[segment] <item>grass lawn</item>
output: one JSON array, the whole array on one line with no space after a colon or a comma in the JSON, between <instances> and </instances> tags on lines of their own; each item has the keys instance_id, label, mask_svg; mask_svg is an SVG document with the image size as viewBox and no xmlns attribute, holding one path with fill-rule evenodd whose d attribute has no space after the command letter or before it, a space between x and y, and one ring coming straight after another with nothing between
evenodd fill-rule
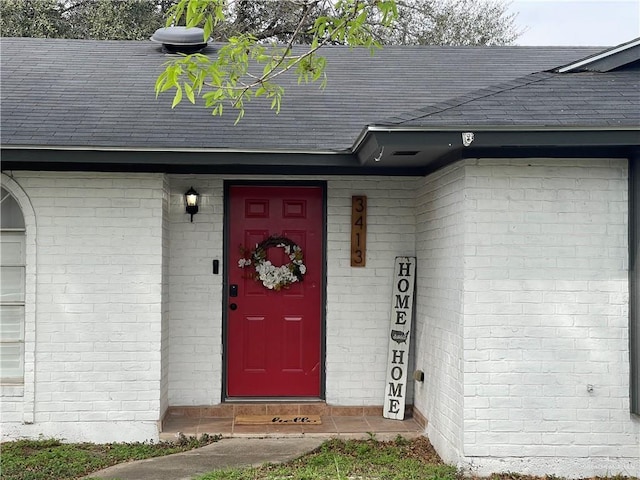
<instances>
[{"instance_id":1,"label":"grass lawn","mask_svg":"<svg viewBox=\"0 0 640 480\"><path fill-rule=\"evenodd\" d=\"M475 480L479 477L465 477L454 467L444 464L430 443L424 436L411 441L398 436L393 442L379 442L374 439L364 440L331 440L326 442L315 451L289 463L278 465L268 464L259 467L216 471L197 477L196 480ZM554 476L536 477L511 473L493 474L488 480L563 480ZM616 477L592 477L585 480L639 480L634 477L614 476Z\"/></svg>"},{"instance_id":2,"label":"grass lawn","mask_svg":"<svg viewBox=\"0 0 640 480\"><path fill-rule=\"evenodd\" d=\"M269 464L254 468L232 469L217 471L195 478L199 480L365 480L455 480L461 479L454 467L444 464L426 438L422 437L415 440L407 440L399 436L394 442L379 442L374 439L364 440L346 440L333 439L322 444L317 450L298 459L281 465Z\"/></svg>"},{"instance_id":3,"label":"grass lawn","mask_svg":"<svg viewBox=\"0 0 640 480\"><path fill-rule=\"evenodd\" d=\"M199 438L191 437L183 437L174 442L147 443L147 442L99 444L85 443L66 444L56 440L22 440L0 444L0 479L5 480L66 480L80 478L94 472L119 463L182 452L207 445L219 440L219 436L203 435Z\"/></svg>"},{"instance_id":4,"label":"grass lawn","mask_svg":"<svg viewBox=\"0 0 640 480\"><path fill-rule=\"evenodd\" d=\"M322 444L317 450L288 463L278 465L268 464L262 466L216 471L197 477L197 480L459 480L464 478L453 467L443 463L427 439L423 436L411 441L398 436L395 441L381 442L372 438L368 440L330 440ZM6 442L1 445L0 477L4 480L66 480L77 479L96 471L121 462L146 458L184 451L218 441L218 436L203 436L199 438L182 438L176 442L147 443L89 444L64 444L56 440ZM557 477L534 477L505 473L491 476L490 480L561 480ZM632 477L607 477L611 480L632 480ZM595 477L588 480L601 480L605 477Z\"/></svg>"}]
</instances>

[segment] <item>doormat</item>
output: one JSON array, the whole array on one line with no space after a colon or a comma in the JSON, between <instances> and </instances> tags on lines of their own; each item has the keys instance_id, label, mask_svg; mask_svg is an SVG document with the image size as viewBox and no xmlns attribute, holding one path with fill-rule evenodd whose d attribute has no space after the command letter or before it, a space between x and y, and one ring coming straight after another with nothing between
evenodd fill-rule
<instances>
[{"instance_id":1,"label":"doormat","mask_svg":"<svg viewBox=\"0 0 640 480\"><path fill-rule=\"evenodd\" d=\"M237 415L235 418L235 425L267 425L271 424L284 425L301 425L312 424L314 425L323 424L319 415L290 415Z\"/></svg>"}]
</instances>

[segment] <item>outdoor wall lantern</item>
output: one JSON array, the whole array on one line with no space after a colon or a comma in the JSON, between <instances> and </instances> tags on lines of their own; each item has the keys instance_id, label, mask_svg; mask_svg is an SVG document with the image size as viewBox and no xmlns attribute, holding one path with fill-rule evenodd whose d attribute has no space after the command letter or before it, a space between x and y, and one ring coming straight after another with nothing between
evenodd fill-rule
<instances>
[{"instance_id":1,"label":"outdoor wall lantern","mask_svg":"<svg viewBox=\"0 0 640 480\"><path fill-rule=\"evenodd\" d=\"M184 195L186 204L186 213L190 214L191 218L191 222L193 222L193 217L198 211L199 193L191 187Z\"/></svg>"}]
</instances>

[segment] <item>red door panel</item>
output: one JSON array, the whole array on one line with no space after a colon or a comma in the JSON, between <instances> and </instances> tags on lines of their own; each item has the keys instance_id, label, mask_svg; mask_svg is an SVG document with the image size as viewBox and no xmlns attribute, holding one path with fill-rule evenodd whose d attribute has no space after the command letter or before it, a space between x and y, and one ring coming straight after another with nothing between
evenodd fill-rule
<instances>
[{"instance_id":1,"label":"red door panel","mask_svg":"<svg viewBox=\"0 0 640 480\"><path fill-rule=\"evenodd\" d=\"M322 293L323 265L323 195L321 187L230 186L229 191L229 209L228 284L237 286L237 297L227 297L227 396L232 397L264 397L319 396L321 392ZM238 260L242 257L241 248L251 249L271 235L287 237L301 247L307 269L303 281L294 283L288 288L277 291L267 289L261 282L250 277L251 270L238 267ZM290 262L283 249L274 247L267 250L267 257L275 266Z\"/></svg>"}]
</instances>

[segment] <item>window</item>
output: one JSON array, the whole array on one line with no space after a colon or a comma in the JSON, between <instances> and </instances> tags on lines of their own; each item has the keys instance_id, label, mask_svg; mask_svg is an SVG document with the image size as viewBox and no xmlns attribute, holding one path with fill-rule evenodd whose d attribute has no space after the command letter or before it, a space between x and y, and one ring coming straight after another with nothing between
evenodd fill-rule
<instances>
[{"instance_id":1,"label":"window","mask_svg":"<svg viewBox=\"0 0 640 480\"><path fill-rule=\"evenodd\" d=\"M0 382L5 383L22 383L24 372L24 335L25 313L25 258L25 224L23 214L16 200L4 188L0 188L0 342Z\"/></svg>"}]
</instances>

